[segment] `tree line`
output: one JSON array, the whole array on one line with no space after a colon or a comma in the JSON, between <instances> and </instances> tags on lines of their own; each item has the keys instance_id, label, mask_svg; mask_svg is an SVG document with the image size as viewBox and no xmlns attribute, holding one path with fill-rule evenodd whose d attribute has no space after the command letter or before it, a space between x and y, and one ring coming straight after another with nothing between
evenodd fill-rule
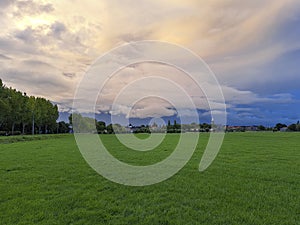
<instances>
[{"instance_id":1,"label":"tree line","mask_svg":"<svg viewBox=\"0 0 300 225\"><path fill-rule=\"evenodd\" d=\"M151 125L145 125L135 126L131 124L127 126L123 126L119 124L112 124L106 125L105 121L97 121L96 119L85 117L77 113L75 113L69 117L70 124L72 125L72 120L75 121L76 119L76 126L73 132L83 133L87 133L94 132L100 134L128 133L171 133L194 132L214 132L223 131L222 126L217 126L219 125L205 123L199 124L195 123L187 124L179 124L175 119L172 125L169 119L166 125L159 126L154 123ZM274 131L272 132L281 131L289 131L291 132L296 131L300 131L300 125L299 120L297 123L289 125L278 123L273 127L266 127L262 125L256 126L226 126L225 132L234 132L257 131Z\"/></svg>"},{"instance_id":2,"label":"tree line","mask_svg":"<svg viewBox=\"0 0 300 225\"><path fill-rule=\"evenodd\" d=\"M94 132L100 134L128 133L180 133L188 130L192 130L194 132L208 132L211 130L212 126L206 123L200 124L193 123L191 124L179 124L175 119L172 125L169 119L166 125L159 126L155 123L150 126L148 125L132 126L134 125L130 124L127 126L123 126L119 124L107 124L103 121L98 121L94 118L85 117L78 113L74 113L69 116L69 122L72 127L74 132L79 133L87 133Z\"/></svg>"},{"instance_id":3,"label":"tree line","mask_svg":"<svg viewBox=\"0 0 300 225\"><path fill-rule=\"evenodd\" d=\"M27 96L27 94L5 86L0 78L0 135L28 134L39 134L56 133L59 128L59 124L55 123L59 116L58 109L57 105L53 105L50 101L44 98L31 96ZM61 130L65 129L64 124L60 124L61 126Z\"/></svg>"}]
</instances>

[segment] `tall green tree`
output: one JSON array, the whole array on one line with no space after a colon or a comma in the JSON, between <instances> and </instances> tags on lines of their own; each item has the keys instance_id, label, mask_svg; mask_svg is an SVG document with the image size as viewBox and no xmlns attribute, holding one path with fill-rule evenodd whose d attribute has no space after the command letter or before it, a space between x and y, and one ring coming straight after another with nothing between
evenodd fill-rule
<instances>
[{"instance_id":1,"label":"tall green tree","mask_svg":"<svg viewBox=\"0 0 300 225\"><path fill-rule=\"evenodd\" d=\"M35 125L36 109L36 98L34 96L30 96L28 100L28 108L30 113L31 121L32 131L32 135L36 134L35 133Z\"/></svg>"},{"instance_id":2,"label":"tall green tree","mask_svg":"<svg viewBox=\"0 0 300 225\"><path fill-rule=\"evenodd\" d=\"M21 92L17 91L14 89L11 88L7 91L9 92L8 101L10 105L10 111L8 117L8 122L11 127L11 133L14 134L15 126L16 124L20 124L21 122L23 110L22 107L22 97L23 97Z\"/></svg>"},{"instance_id":3,"label":"tall green tree","mask_svg":"<svg viewBox=\"0 0 300 225\"><path fill-rule=\"evenodd\" d=\"M48 99L44 104L45 109L48 111L48 115L44 118L44 126L45 130L44 133L49 133L48 128L52 128L53 129L56 125L56 120L57 120L59 116L58 109L57 105L52 105L52 104Z\"/></svg>"},{"instance_id":4,"label":"tall green tree","mask_svg":"<svg viewBox=\"0 0 300 225\"><path fill-rule=\"evenodd\" d=\"M37 99L36 97L36 109L35 118L35 122L38 128L38 132L39 134L42 133L42 128L45 124L48 116L47 104L47 100L43 98L38 97Z\"/></svg>"},{"instance_id":5,"label":"tall green tree","mask_svg":"<svg viewBox=\"0 0 300 225\"><path fill-rule=\"evenodd\" d=\"M6 121L7 123L7 118L9 114L10 110L10 106L8 100L8 93L7 89L3 84L1 78L0 81L0 128Z\"/></svg>"},{"instance_id":6,"label":"tall green tree","mask_svg":"<svg viewBox=\"0 0 300 225\"><path fill-rule=\"evenodd\" d=\"M114 132L113 125L111 124L109 124L106 128L108 134L113 134Z\"/></svg>"},{"instance_id":7,"label":"tall green tree","mask_svg":"<svg viewBox=\"0 0 300 225\"><path fill-rule=\"evenodd\" d=\"M25 94L23 96L21 103L22 111L21 116L22 132L23 136L25 133L25 129L27 125L31 122L32 113L31 113L29 97Z\"/></svg>"},{"instance_id":8,"label":"tall green tree","mask_svg":"<svg viewBox=\"0 0 300 225\"><path fill-rule=\"evenodd\" d=\"M105 133L106 129L106 123L102 121L98 121L96 124L96 126L97 132L102 134Z\"/></svg>"}]
</instances>

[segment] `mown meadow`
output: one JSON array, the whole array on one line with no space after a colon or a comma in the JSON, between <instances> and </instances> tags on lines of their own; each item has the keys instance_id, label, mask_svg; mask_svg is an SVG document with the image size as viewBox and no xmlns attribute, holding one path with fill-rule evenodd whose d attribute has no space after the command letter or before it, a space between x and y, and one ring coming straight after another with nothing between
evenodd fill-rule
<instances>
[{"instance_id":1,"label":"mown meadow","mask_svg":"<svg viewBox=\"0 0 300 225\"><path fill-rule=\"evenodd\" d=\"M84 160L79 151L73 135L56 135L36 139L31 136L14 138L0 137L0 224L182 224L252 224L278 224L285 225L300 224L300 133L244 132L246 133L230 133L226 134L222 148L213 164L205 171L200 173L198 169L199 163L208 139L208 134L201 134L198 146L190 161L177 174L165 181L150 186L136 187L126 186L111 182L95 172ZM119 144L114 135L101 135L100 138L114 156L125 162L138 165L145 165L157 162L168 156L172 151L178 140L179 134L168 134L163 142L157 149L147 152L140 152L129 150ZM140 138L146 138L141 133Z\"/></svg>"}]
</instances>

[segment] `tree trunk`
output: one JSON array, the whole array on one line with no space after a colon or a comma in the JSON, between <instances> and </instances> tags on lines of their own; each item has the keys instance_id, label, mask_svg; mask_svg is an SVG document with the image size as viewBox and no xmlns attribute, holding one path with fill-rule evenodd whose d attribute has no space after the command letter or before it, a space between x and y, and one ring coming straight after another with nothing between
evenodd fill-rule
<instances>
[{"instance_id":1,"label":"tree trunk","mask_svg":"<svg viewBox=\"0 0 300 225\"><path fill-rule=\"evenodd\" d=\"M12 126L12 136L14 133L15 123L13 123Z\"/></svg>"},{"instance_id":2,"label":"tree trunk","mask_svg":"<svg viewBox=\"0 0 300 225\"><path fill-rule=\"evenodd\" d=\"M26 124L23 123L22 126L23 124L22 131L22 135L26 134L25 133L25 130Z\"/></svg>"},{"instance_id":3,"label":"tree trunk","mask_svg":"<svg viewBox=\"0 0 300 225\"><path fill-rule=\"evenodd\" d=\"M47 125L45 125L45 134L49 133L47 131Z\"/></svg>"},{"instance_id":4,"label":"tree trunk","mask_svg":"<svg viewBox=\"0 0 300 225\"><path fill-rule=\"evenodd\" d=\"M32 134L33 136L35 132L34 128L35 130L35 123L34 119L34 115L33 113L32 122Z\"/></svg>"}]
</instances>

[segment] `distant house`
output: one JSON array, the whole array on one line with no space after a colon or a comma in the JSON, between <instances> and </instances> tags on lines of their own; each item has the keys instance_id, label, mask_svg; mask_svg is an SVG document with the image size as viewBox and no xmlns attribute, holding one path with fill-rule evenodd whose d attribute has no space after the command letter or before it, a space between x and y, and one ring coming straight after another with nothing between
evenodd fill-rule
<instances>
[{"instance_id":1,"label":"distant house","mask_svg":"<svg viewBox=\"0 0 300 225\"><path fill-rule=\"evenodd\" d=\"M252 126L247 126L245 127L245 131L258 131L258 126L254 125Z\"/></svg>"},{"instance_id":2,"label":"distant house","mask_svg":"<svg viewBox=\"0 0 300 225\"><path fill-rule=\"evenodd\" d=\"M134 130L132 125L130 123L129 125L125 127L127 133L133 133Z\"/></svg>"},{"instance_id":3,"label":"distant house","mask_svg":"<svg viewBox=\"0 0 300 225\"><path fill-rule=\"evenodd\" d=\"M258 131L258 126L254 125L250 126L231 126L227 125L226 127L226 131L229 132L238 132L253 131Z\"/></svg>"},{"instance_id":4,"label":"distant house","mask_svg":"<svg viewBox=\"0 0 300 225\"><path fill-rule=\"evenodd\" d=\"M286 132L288 129L288 127L282 127L280 130L280 132Z\"/></svg>"}]
</instances>

